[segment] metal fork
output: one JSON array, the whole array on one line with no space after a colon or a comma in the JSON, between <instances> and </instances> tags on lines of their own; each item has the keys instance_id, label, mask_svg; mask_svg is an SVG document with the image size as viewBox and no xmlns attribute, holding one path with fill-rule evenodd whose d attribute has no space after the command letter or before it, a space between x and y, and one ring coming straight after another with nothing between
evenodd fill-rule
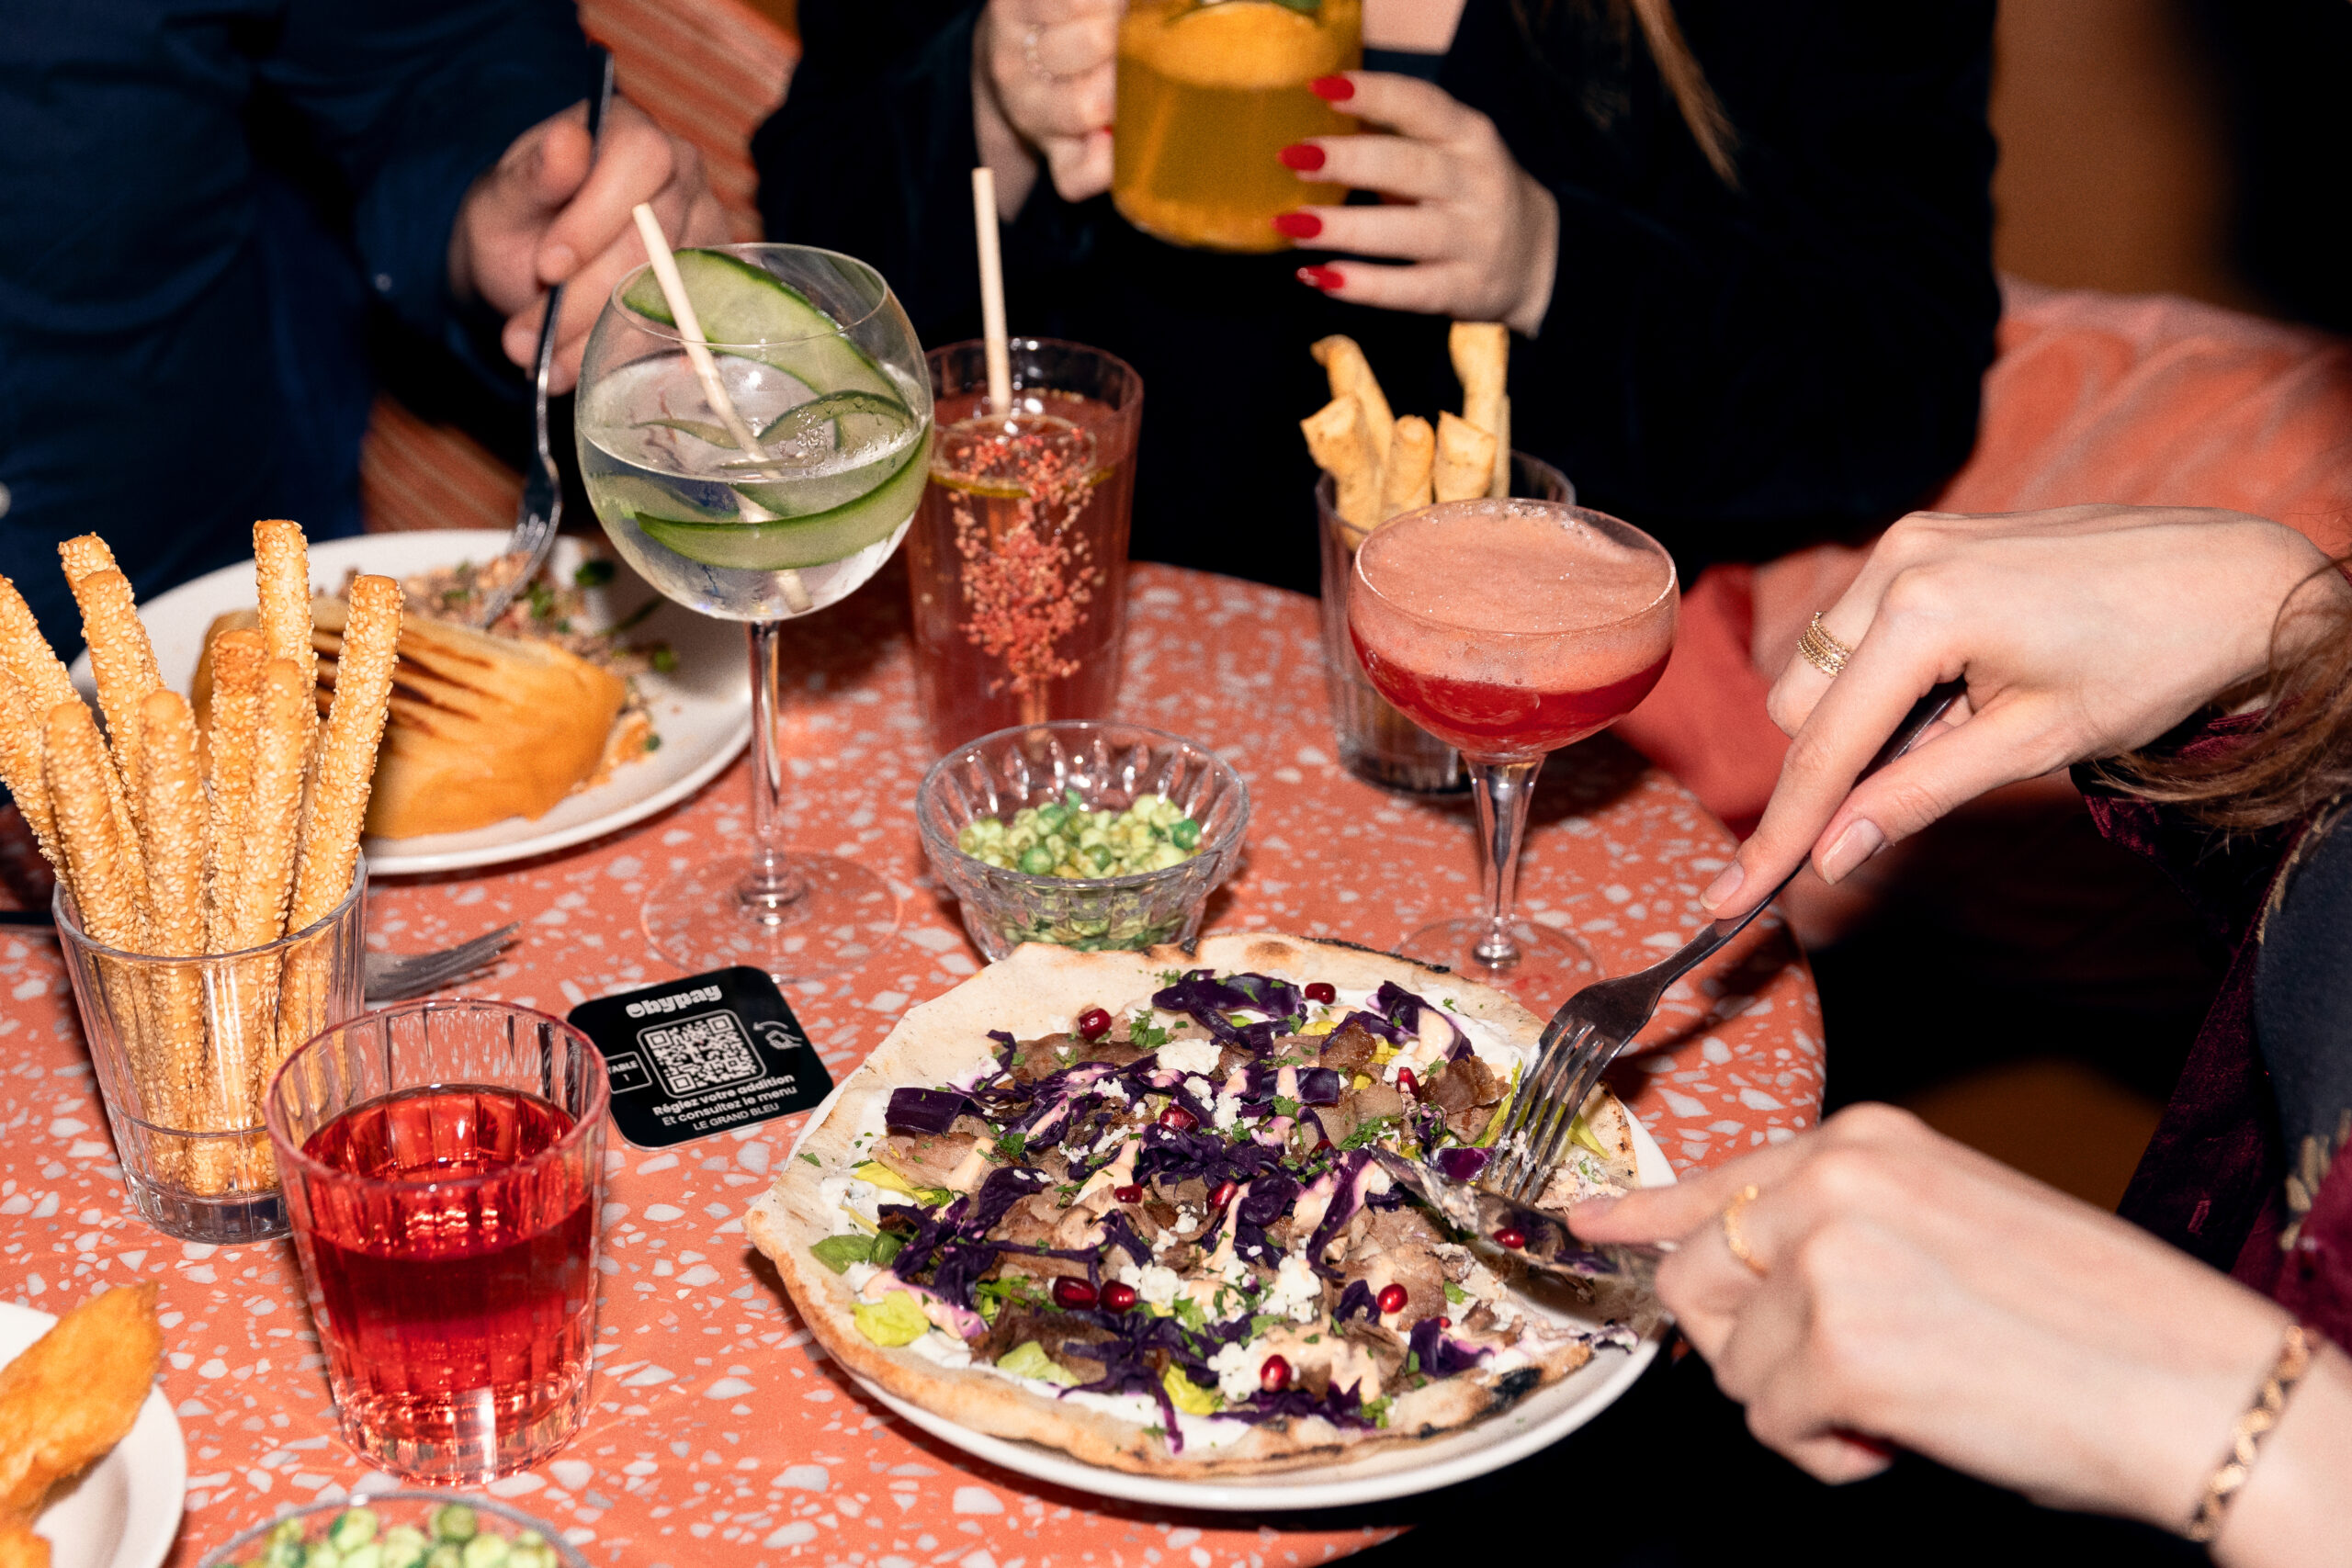
<instances>
[{"instance_id":1,"label":"metal fork","mask_svg":"<svg viewBox=\"0 0 2352 1568\"><path fill-rule=\"evenodd\" d=\"M520 923L512 923L442 950L403 954L368 952L364 958L364 999L371 1004L395 1001L437 990L484 969L517 940Z\"/></svg>"},{"instance_id":2,"label":"metal fork","mask_svg":"<svg viewBox=\"0 0 2352 1568\"><path fill-rule=\"evenodd\" d=\"M535 390L536 443L535 460L526 473L515 526L501 559L521 558L522 567L488 595L474 625L484 629L493 625L542 569L556 537L561 516L561 484L550 441L548 410L550 376L558 321L565 288L560 283L549 290L536 356ZM592 141L591 170L614 91L615 71L612 54L598 48L603 57L602 83L598 96L590 106L587 128Z\"/></svg>"},{"instance_id":3,"label":"metal fork","mask_svg":"<svg viewBox=\"0 0 2352 1568\"><path fill-rule=\"evenodd\" d=\"M1576 1115L1609 1066L1650 1020L1668 986L1732 941L1796 875L1793 870L1768 898L1736 919L1713 921L1671 956L1637 973L1589 984L1557 1010L1540 1038L1536 1066L1523 1083L1497 1145L1506 1152L1485 1185L1514 1202L1532 1203L1539 1196L1567 1140ZM1917 703L1855 781L1866 779L1911 748L1964 692L1964 682L1939 683Z\"/></svg>"}]
</instances>

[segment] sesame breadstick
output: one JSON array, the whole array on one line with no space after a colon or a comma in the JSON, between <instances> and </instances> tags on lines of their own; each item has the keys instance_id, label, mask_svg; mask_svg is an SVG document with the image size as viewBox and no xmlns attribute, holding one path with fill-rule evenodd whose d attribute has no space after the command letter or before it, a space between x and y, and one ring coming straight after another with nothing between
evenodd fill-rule
<instances>
[{"instance_id":1,"label":"sesame breadstick","mask_svg":"<svg viewBox=\"0 0 2352 1568\"><path fill-rule=\"evenodd\" d=\"M59 876L66 875L67 867L62 844L57 838L43 761L44 750L42 727L21 683L0 660L0 782L5 782L35 837L39 849Z\"/></svg>"},{"instance_id":2,"label":"sesame breadstick","mask_svg":"<svg viewBox=\"0 0 2352 1568\"><path fill-rule=\"evenodd\" d=\"M206 805L197 758L197 731L187 701L169 689L158 689L143 701L139 717L143 744L139 818L144 828L151 947L161 955L185 957L203 952ZM209 1100L202 978L192 967L158 968L153 976L151 1054L157 1057L156 1077L171 1076L184 1119L172 1124L202 1128L204 1115L186 1116ZM189 1179L200 1190L217 1190L218 1183L206 1173L213 1151L200 1145L190 1150Z\"/></svg>"},{"instance_id":3,"label":"sesame breadstick","mask_svg":"<svg viewBox=\"0 0 2352 1568\"><path fill-rule=\"evenodd\" d=\"M62 845L56 840L41 760L44 745L45 716L60 702L77 698L69 672L41 635L36 618L12 581L0 575L0 666L11 678L22 702L6 716L13 729L13 739L6 744L26 778L22 787L13 773L7 779L21 808L60 875L64 874Z\"/></svg>"},{"instance_id":4,"label":"sesame breadstick","mask_svg":"<svg viewBox=\"0 0 2352 1568\"><path fill-rule=\"evenodd\" d=\"M95 679L114 758L137 821L141 747L140 705L162 684L150 638L138 616L130 582L119 570L105 569L76 580L73 592L80 607Z\"/></svg>"},{"instance_id":5,"label":"sesame breadstick","mask_svg":"<svg viewBox=\"0 0 2352 1568\"><path fill-rule=\"evenodd\" d=\"M401 622L402 592L394 579L363 575L353 581L332 710L322 735L288 930L299 930L322 918L340 903L351 881L379 747L387 716Z\"/></svg>"},{"instance_id":6,"label":"sesame breadstick","mask_svg":"<svg viewBox=\"0 0 2352 1568\"><path fill-rule=\"evenodd\" d=\"M315 676L315 656L311 649L312 619L306 537L299 525L288 520L266 520L255 523L253 529L260 627L271 658L291 660L300 671L307 693Z\"/></svg>"},{"instance_id":7,"label":"sesame breadstick","mask_svg":"<svg viewBox=\"0 0 2352 1568\"><path fill-rule=\"evenodd\" d=\"M106 542L96 534L79 536L63 541L58 547L63 571L70 585L78 582L83 577L102 571L118 570L118 564Z\"/></svg>"},{"instance_id":8,"label":"sesame breadstick","mask_svg":"<svg viewBox=\"0 0 2352 1568\"><path fill-rule=\"evenodd\" d=\"M244 844L231 910L229 950L237 951L266 944L282 936L298 842L301 800L315 724L308 682L301 669L289 660L271 658L263 668L257 709L253 775L243 824Z\"/></svg>"},{"instance_id":9,"label":"sesame breadstick","mask_svg":"<svg viewBox=\"0 0 2352 1568\"><path fill-rule=\"evenodd\" d=\"M235 948L230 927L243 864L254 771L262 670L267 656L262 634L256 628L238 628L216 636L212 649L213 683L207 749L209 866L208 875L207 951L220 953Z\"/></svg>"}]
</instances>

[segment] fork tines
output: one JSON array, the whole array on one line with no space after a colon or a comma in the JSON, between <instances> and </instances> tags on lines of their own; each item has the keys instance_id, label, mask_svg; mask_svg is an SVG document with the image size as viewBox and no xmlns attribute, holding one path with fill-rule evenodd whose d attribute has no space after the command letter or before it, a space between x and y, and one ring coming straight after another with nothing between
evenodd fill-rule
<instances>
[{"instance_id":1,"label":"fork tines","mask_svg":"<svg viewBox=\"0 0 2352 1568\"><path fill-rule=\"evenodd\" d=\"M1611 1042L1590 1021L1578 1021L1573 1028L1552 1042L1523 1082L1521 1092L1498 1142L1508 1151L1494 1188L1515 1202L1532 1203L1541 1193L1552 1168L1563 1152L1584 1098L1589 1093L1604 1055L1612 1055Z\"/></svg>"}]
</instances>

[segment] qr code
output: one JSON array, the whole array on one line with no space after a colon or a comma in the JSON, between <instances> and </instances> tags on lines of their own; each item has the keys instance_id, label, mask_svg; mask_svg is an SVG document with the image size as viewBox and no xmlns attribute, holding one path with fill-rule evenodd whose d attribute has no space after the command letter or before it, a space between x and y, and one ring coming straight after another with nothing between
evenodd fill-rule
<instances>
[{"instance_id":1,"label":"qr code","mask_svg":"<svg viewBox=\"0 0 2352 1568\"><path fill-rule=\"evenodd\" d=\"M671 1098L680 1098L715 1088L759 1078L765 1071L758 1054L732 1011L720 1010L673 1021L640 1031L639 1037Z\"/></svg>"}]
</instances>

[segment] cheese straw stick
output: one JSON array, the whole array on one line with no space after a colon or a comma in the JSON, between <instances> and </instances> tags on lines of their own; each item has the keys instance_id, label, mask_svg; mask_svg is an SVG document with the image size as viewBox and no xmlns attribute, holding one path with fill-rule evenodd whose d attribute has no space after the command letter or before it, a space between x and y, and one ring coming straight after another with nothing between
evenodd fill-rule
<instances>
[{"instance_id":1,"label":"cheese straw stick","mask_svg":"<svg viewBox=\"0 0 2352 1568\"><path fill-rule=\"evenodd\" d=\"M160 688L143 700L139 716L142 744L139 818L145 832L150 946L159 955L185 957L204 952L203 880L205 868L206 805L197 761L197 732L187 704L176 693ZM185 1111L201 1103L206 1089L205 1032L201 978L192 968L175 967L156 972L152 1051L160 1056L156 1073L174 1075L178 1103Z\"/></svg>"},{"instance_id":2,"label":"cheese straw stick","mask_svg":"<svg viewBox=\"0 0 2352 1568\"><path fill-rule=\"evenodd\" d=\"M320 743L319 760L288 930L298 931L324 916L339 904L352 879L378 750L387 716L401 623L402 594L394 579L360 575L352 584L332 709Z\"/></svg>"},{"instance_id":3,"label":"cheese straw stick","mask_svg":"<svg viewBox=\"0 0 2352 1568\"><path fill-rule=\"evenodd\" d=\"M77 583L83 577L102 571L118 570L118 564L109 547L102 538L94 534L77 536L62 542L58 547L62 569L70 585Z\"/></svg>"},{"instance_id":4,"label":"cheese straw stick","mask_svg":"<svg viewBox=\"0 0 2352 1568\"><path fill-rule=\"evenodd\" d=\"M1381 518L1430 504L1432 497L1432 474L1436 438L1428 422L1414 414L1396 419L1387 464L1382 477Z\"/></svg>"},{"instance_id":5,"label":"cheese straw stick","mask_svg":"<svg viewBox=\"0 0 2352 1568\"><path fill-rule=\"evenodd\" d=\"M232 901L228 949L233 951L266 945L282 935L300 829L300 810L315 722L308 680L302 669L288 659L270 658L263 667L257 708L252 783L242 825L244 844Z\"/></svg>"},{"instance_id":6,"label":"cheese straw stick","mask_svg":"<svg viewBox=\"0 0 2352 1568\"><path fill-rule=\"evenodd\" d=\"M1434 497L1438 502L1483 497L1487 493L1491 481L1497 444L1494 436L1447 412L1441 412L1437 434L1433 479Z\"/></svg>"},{"instance_id":7,"label":"cheese straw stick","mask_svg":"<svg viewBox=\"0 0 2352 1568\"><path fill-rule=\"evenodd\" d=\"M1334 334L1317 341L1309 349L1318 364L1325 368L1333 398L1352 395L1363 407L1368 426L1375 465L1385 467L1393 440L1394 422L1389 403L1360 345L1349 336Z\"/></svg>"},{"instance_id":8,"label":"cheese straw stick","mask_svg":"<svg viewBox=\"0 0 2352 1568\"><path fill-rule=\"evenodd\" d=\"M1352 394L1338 398L1300 423L1314 460L1335 479L1335 508L1349 536L1347 542L1352 548L1379 519L1379 469L1363 406Z\"/></svg>"},{"instance_id":9,"label":"cheese straw stick","mask_svg":"<svg viewBox=\"0 0 2352 1568\"><path fill-rule=\"evenodd\" d=\"M209 812L208 833L211 862L208 872L207 952L232 951L235 892L240 884L253 780L261 675L266 654L262 634L254 627L223 631L213 640L212 687L207 752Z\"/></svg>"},{"instance_id":10,"label":"cheese straw stick","mask_svg":"<svg viewBox=\"0 0 2352 1568\"><path fill-rule=\"evenodd\" d=\"M1509 330L1500 323L1455 321L1449 331L1449 353L1464 390L1464 419L1497 439L1495 479L1486 493L1497 496L1508 494L1508 454L1510 450L1506 391L1509 346Z\"/></svg>"},{"instance_id":11,"label":"cheese straw stick","mask_svg":"<svg viewBox=\"0 0 2352 1568\"><path fill-rule=\"evenodd\" d=\"M138 617L130 582L119 570L108 569L85 575L73 584L90 652L92 668L114 758L137 821L141 750L141 705L162 685L149 636Z\"/></svg>"}]
</instances>

